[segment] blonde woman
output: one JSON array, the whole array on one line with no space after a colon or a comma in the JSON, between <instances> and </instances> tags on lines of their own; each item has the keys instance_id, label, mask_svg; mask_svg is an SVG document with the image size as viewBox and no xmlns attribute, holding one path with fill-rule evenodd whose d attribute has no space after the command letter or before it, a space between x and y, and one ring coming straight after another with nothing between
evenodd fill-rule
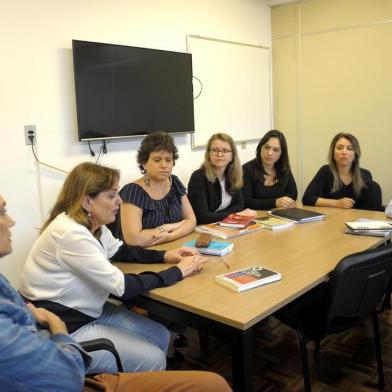
<instances>
[{"instance_id":1,"label":"blonde woman","mask_svg":"<svg viewBox=\"0 0 392 392\"><path fill-rule=\"evenodd\" d=\"M231 213L236 213L247 215L256 216L255 211L248 209L244 209L244 202L241 190L243 183L242 169L237 150L233 139L228 135L224 133L218 133L211 136L207 144L204 161L200 168L193 173L188 184L188 197L195 213L198 224L204 224L219 221L223 219Z\"/></svg>"},{"instance_id":2,"label":"blonde woman","mask_svg":"<svg viewBox=\"0 0 392 392\"><path fill-rule=\"evenodd\" d=\"M373 182L371 173L367 170L360 167L360 162L361 152L359 143L356 137L349 133L338 133L331 142L328 155L329 164L321 167L306 189L302 200L304 205L310 205L341 208L350 208L374 210L381 211L381 190L377 191L376 186Z\"/></svg>"}]
</instances>

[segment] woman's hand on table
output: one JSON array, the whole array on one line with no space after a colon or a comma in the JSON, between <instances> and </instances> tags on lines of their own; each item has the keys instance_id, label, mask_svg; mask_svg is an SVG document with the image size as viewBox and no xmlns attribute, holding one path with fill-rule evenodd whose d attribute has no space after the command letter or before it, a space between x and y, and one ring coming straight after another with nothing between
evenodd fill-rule
<instances>
[{"instance_id":1,"label":"woman's hand on table","mask_svg":"<svg viewBox=\"0 0 392 392\"><path fill-rule=\"evenodd\" d=\"M181 247L173 250L167 251L165 252L164 257L164 262L169 263L177 263L181 261L184 257L195 256L200 256L200 253L196 250L192 248L188 247Z\"/></svg>"},{"instance_id":2,"label":"woman's hand on table","mask_svg":"<svg viewBox=\"0 0 392 392\"><path fill-rule=\"evenodd\" d=\"M199 272L202 270L204 263L208 262L209 260L208 258L200 255L195 255L197 256L189 256L182 258L182 259L177 265L177 267L181 270L183 278L184 278L194 273Z\"/></svg>"},{"instance_id":3,"label":"woman's hand on table","mask_svg":"<svg viewBox=\"0 0 392 392\"><path fill-rule=\"evenodd\" d=\"M285 196L276 199L275 204L277 208L291 208L296 206L295 200L294 200L289 197Z\"/></svg>"}]
</instances>

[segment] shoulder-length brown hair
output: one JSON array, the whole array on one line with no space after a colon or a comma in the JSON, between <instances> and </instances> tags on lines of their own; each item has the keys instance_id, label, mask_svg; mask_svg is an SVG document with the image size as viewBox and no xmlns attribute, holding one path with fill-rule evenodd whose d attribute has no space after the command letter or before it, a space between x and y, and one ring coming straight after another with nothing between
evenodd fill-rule
<instances>
[{"instance_id":1,"label":"shoulder-length brown hair","mask_svg":"<svg viewBox=\"0 0 392 392\"><path fill-rule=\"evenodd\" d=\"M212 135L208 141L205 152L204 161L201 167L205 174L208 180L213 183L217 178L214 167L212 164L210 157L210 150L212 142L217 139L225 142L229 143L230 147L232 151L232 160L227 166L224 174L226 182L226 186L229 193L233 194L240 189L243 185L243 178L242 167L239 158L238 152L234 141L230 135L223 133L217 133Z\"/></svg>"},{"instance_id":2,"label":"shoulder-length brown hair","mask_svg":"<svg viewBox=\"0 0 392 392\"><path fill-rule=\"evenodd\" d=\"M330 168L333 175L333 184L331 192L335 192L341 189L343 185L343 183L339 175L337 165L334 156L335 147L338 141L342 138L346 139L350 142L353 147L355 154L355 156L350 168L350 171L353 177L353 189L356 196L360 196L362 189L367 188L363 180L360 169L360 163L361 151L359 143L356 137L349 133L345 133L341 132L334 136L331 142L328 154L328 159Z\"/></svg>"},{"instance_id":3,"label":"shoulder-length brown hair","mask_svg":"<svg viewBox=\"0 0 392 392\"><path fill-rule=\"evenodd\" d=\"M92 226L91 218L81 205L83 198L87 195L93 198L102 192L112 189L113 185L119 181L120 175L118 170L88 162L85 162L78 165L70 172L65 181L56 202L53 207L47 220L43 226L41 232L60 214L64 212L75 221L80 224L91 230Z\"/></svg>"}]
</instances>

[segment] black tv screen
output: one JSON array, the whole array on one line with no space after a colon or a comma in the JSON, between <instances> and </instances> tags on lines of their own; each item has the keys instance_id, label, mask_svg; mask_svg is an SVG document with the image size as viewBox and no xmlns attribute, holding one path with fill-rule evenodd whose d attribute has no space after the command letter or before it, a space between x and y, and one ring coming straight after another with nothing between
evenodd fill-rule
<instances>
[{"instance_id":1,"label":"black tv screen","mask_svg":"<svg viewBox=\"0 0 392 392\"><path fill-rule=\"evenodd\" d=\"M73 40L73 53L76 99L79 140L101 139L144 135L154 132L182 133L194 131L194 119L192 73L192 54L110 44Z\"/></svg>"}]
</instances>

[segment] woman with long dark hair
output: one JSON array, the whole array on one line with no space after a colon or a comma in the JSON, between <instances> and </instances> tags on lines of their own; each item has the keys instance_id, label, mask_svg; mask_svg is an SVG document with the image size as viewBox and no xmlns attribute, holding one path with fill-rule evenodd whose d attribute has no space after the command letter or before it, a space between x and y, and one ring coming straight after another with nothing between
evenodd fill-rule
<instances>
[{"instance_id":1,"label":"woman with long dark hair","mask_svg":"<svg viewBox=\"0 0 392 392\"><path fill-rule=\"evenodd\" d=\"M277 207L294 207L297 196L297 189L295 181L290 168L287 144L284 134L277 130L271 130L265 134L258 144L256 151L256 158L243 165L244 180L243 193L246 207L258 210L264 210Z\"/></svg>"}]
</instances>

